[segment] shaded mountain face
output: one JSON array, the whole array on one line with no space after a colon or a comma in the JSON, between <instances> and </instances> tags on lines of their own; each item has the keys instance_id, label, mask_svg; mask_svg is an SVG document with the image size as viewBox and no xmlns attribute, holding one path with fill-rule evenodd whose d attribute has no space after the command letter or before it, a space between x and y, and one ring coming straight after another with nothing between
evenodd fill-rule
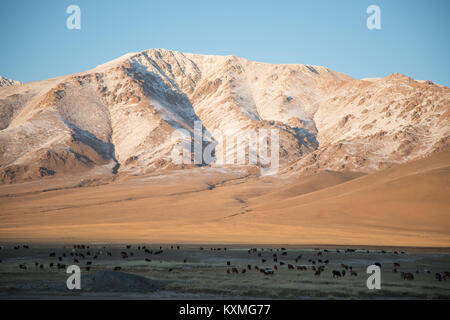
<instances>
[{"instance_id":1,"label":"shaded mountain face","mask_svg":"<svg viewBox=\"0 0 450 320\"><path fill-rule=\"evenodd\" d=\"M369 80L357 80L324 67L301 65L276 65L254 62L232 56L211 56L181 53L167 50L157 49L127 55L83 73L15 86L0 88L0 181L7 183L58 174L81 172L143 174L166 169L185 168L206 163L173 163L173 153L181 141L174 138L176 132L188 133L186 139L192 141L189 158L195 159L195 145L203 151L214 143L216 160L211 164L217 166L224 165L222 158L230 159L234 154L233 141L261 130L277 130L279 138L280 173L325 170L353 170L369 172L411 160L436 151L448 149L450 130L449 126L450 92L448 88L429 82L419 82L402 75L395 74L383 79ZM206 141L194 141L194 130L199 124ZM245 157L249 156L251 150L246 150Z\"/></svg>"}]
</instances>

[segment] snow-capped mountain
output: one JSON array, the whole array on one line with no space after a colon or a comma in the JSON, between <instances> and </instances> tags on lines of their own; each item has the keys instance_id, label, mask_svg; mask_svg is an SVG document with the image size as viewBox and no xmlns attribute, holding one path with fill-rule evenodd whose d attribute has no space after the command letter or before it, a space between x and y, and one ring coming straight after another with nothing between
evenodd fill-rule
<instances>
[{"instance_id":1,"label":"snow-capped mountain","mask_svg":"<svg viewBox=\"0 0 450 320\"><path fill-rule=\"evenodd\" d=\"M132 53L82 73L36 82L1 88L0 93L0 181L11 182L43 176L85 170L139 174L165 169L187 167L172 163L171 153L178 143L171 136L178 128L193 133L196 120L211 136L210 142L216 140L214 133L220 131L229 142L248 132L263 128L279 130L281 173L290 171L301 172L328 169L370 172L447 148L449 144L450 89L430 82L419 82L402 75L394 74L383 79L357 80L324 67L304 65L278 65L255 62L233 56L217 56L189 54L160 49L154 49L136 53ZM234 151L220 142L215 152L226 155Z\"/></svg>"}]
</instances>

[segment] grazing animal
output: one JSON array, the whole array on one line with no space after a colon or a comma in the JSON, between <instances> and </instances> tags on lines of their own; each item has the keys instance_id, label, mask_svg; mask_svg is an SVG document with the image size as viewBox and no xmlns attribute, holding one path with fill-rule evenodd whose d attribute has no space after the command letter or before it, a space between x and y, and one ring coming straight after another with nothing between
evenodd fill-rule
<instances>
[{"instance_id":1,"label":"grazing animal","mask_svg":"<svg viewBox=\"0 0 450 320\"><path fill-rule=\"evenodd\" d=\"M278 268L275 264L274 269L277 270L278 270Z\"/></svg>"},{"instance_id":2,"label":"grazing animal","mask_svg":"<svg viewBox=\"0 0 450 320\"><path fill-rule=\"evenodd\" d=\"M146 260L144 261L151 262L151 259L147 258L144 259Z\"/></svg>"},{"instance_id":3,"label":"grazing animal","mask_svg":"<svg viewBox=\"0 0 450 320\"><path fill-rule=\"evenodd\" d=\"M279 262L280 266L286 265L285 264L285 263L281 261Z\"/></svg>"},{"instance_id":4,"label":"grazing animal","mask_svg":"<svg viewBox=\"0 0 450 320\"><path fill-rule=\"evenodd\" d=\"M261 263L264 263L268 260L265 259L260 260L263 262Z\"/></svg>"},{"instance_id":5,"label":"grazing animal","mask_svg":"<svg viewBox=\"0 0 450 320\"><path fill-rule=\"evenodd\" d=\"M242 269L242 272L240 273L246 273L246 269Z\"/></svg>"},{"instance_id":6,"label":"grazing animal","mask_svg":"<svg viewBox=\"0 0 450 320\"><path fill-rule=\"evenodd\" d=\"M162 251L161 249L153 253L154 255L158 255L163 253L163 249Z\"/></svg>"},{"instance_id":7,"label":"grazing animal","mask_svg":"<svg viewBox=\"0 0 450 320\"><path fill-rule=\"evenodd\" d=\"M444 279L449 278L450 278L450 272L446 271L444 273Z\"/></svg>"},{"instance_id":8,"label":"grazing animal","mask_svg":"<svg viewBox=\"0 0 450 320\"><path fill-rule=\"evenodd\" d=\"M395 268L400 267L400 264L395 262L394 265L394 267L397 267Z\"/></svg>"},{"instance_id":9,"label":"grazing animal","mask_svg":"<svg viewBox=\"0 0 450 320\"><path fill-rule=\"evenodd\" d=\"M395 273L397 273L398 272L396 268L394 268L393 271Z\"/></svg>"},{"instance_id":10,"label":"grazing animal","mask_svg":"<svg viewBox=\"0 0 450 320\"><path fill-rule=\"evenodd\" d=\"M57 253L53 252L49 254L49 257L54 257L57 255L55 254Z\"/></svg>"},{"instance_id":11,"label":"grazing animal","mask_svg":"<svg viewBox=\"0 0 450 320\"><path fill-rule=\"evenodd\" d=\"M86 264L87 265L92 265L92 262L91 261L87 261Z\"/></svg>"},{"instance_id":12,"label":"grazing animal","mask_svg":"<svg viewBox=\"0 0 450 320\"><path fill-rule=\"evenodd\" d=\"M355 271L351 271L351 276L357 276L357 273Z\"/></svg>"},{"instance_id":13,"label":"grazing animal","mask_svg":"<svg viewBox=\"0 0 450 320\"><path fill-rule=\"evenodd\" d=\"M227 274L230 274L230 269L227 269Z\"/></svg>"},{"instance_id":14,"label":"grazing animal","mask_svg":"<svg viewBox=\"0 0 450 320\"><path fill-rule=\"evenodd\" d=\"M285 256L287 255L287 252L283 252L282 255Z\"/></svg>"},{"instance_id":15,"label":"grazing animal","mask_svg":"<svg viewBox=\"0 0 450 320\"><path fill-rule=\"evenodd\" d=\"M414 280L414 275L411 273L407 273L403 272L402 271L401 276L404 280L410 280L410 281Z\"/></svg>"},{"instance_id":16,"label":"grazing animal","mask_svg":"<svg viewBox=\"0 0 450 320\"><path fill-rule=\"evenodd\" d=\"M438 281L442 281L442 275L440 273L436 273L435 275L435 279Z\"/></svg>"},{"instance_id":17,"label":"grazing animal","mask_svg":"<svg viewBox=\"0 0 450 320\"><path fill-rule=\"evenodd\" d=\"M348 266L344 264L341 264L341 268L342 267L346 270L348 270Z\"/></svg>"},{"instance_id":18,"label":"grazing animal","mask_svg":"<svg viewBox=\"0 0 450 320\"><path fill-rule=\"evenodd\" d=\"M320 276L321 272L320 270L317 270L314 275L316 276Z\"/></svg>"},{"instance_id":19,"label":"grazing animal","mask_svg":"<svg viewBox=\"0 0 450 320\"><path fill-rule=\"evenodd\" d=\"M120 271L121 269L121 267L117 266L116 267L115 266L113 270L116 271Z\"/></svg>"},{"instance_id":20,"label":"grazing animal","mask_svg":"<svg viewBox=\"0 0 450 320\"><path fill-rule=\"evenodd\" d=\"M381 264L377 262L373 264L381 268Z\"/></svg>"},{"instance_id":21,"label":"grazing animal","mask_svg":"<svg viewBox=\"0 0 450 320\"><path fill-rule=\"evenodd\" d=\"M232 269L232 273L234 273L239 274L239 272L237 268L233 267Z\"/></svg>"},{"instance_id":22,"label":"grazing animal","mask_svg":"<svg viewBox=\"0 0 450 320\"><path fill-rule=\"evenodd\" d=\"M54 265L54 263L50 263L49 266L51 269Z\"/></svg>"},{"instance_id":23,"label":"grazing animal","mask_svg":"<svg viewBox=\"0 0 450 320\"><path fill-rule=\"evenodd\" d=\"M20 269L25 270L27 269L26 265L24 264L20 264L19 267Z\"/></svg>"},{"instance_id":24,"label":"grazing animal","mask_svg":"<svg viewBox=\"0 0 450 320\"><path fill-rule=\"evenodd\" d=\"M227 261L227 266L230 266L231 265L230 261Z\"/></svg>"},{"instance_id":25,"label":"grazing animal","mask_svg":"<svg viewBox=\"0 0 450 320\"><path fill-rule=\"evenodd\" d=\"M266 268L268 269L261 269L261 273L262 272L266 275L274 275L274 270L270 269Z\"/></svg>"},{"instance_id":26,"label":"grazing animal","mask_svg":"<svg viewBox=\"0 0 450 320\"><path fill-rule=\"evenodd\" d=\"M327 260L324 261L325 264L328 264L329 262L328 258Z\"/></svg>"},{"instance_id":27,"label":"grazing animal","mask_svg":"<svg viewBox=\"0 0 450 320\"><path fill-rule=\"evenodd\" d=\"M293 265L289 264L288 265L288 269L294 270L295 269Z\"/></svg>"},{"instance_id":28,"label":"grazing animal","mask_svg":"<svg viewBox=\"0 0 450 320\"><path fill-rule=\"evenodd\" d=\"M259 270L259 267L257 266L253 267L256 269L254 270Z\"/></svg>"},{"instance_id":29,"label":"grazing animal","mask_svg":"<svg viewBox=\"0 0 450 320\"><path fill-rule=\"evenodd\" d=\"M90 267L86 267L86 271L90 271L91 268Z\"/></svg>"},{"instance_id":30,"label":"grazing animal","mask_svg":"<svg viewBox=\"0 0 450 320\"><path fill-rule=\"evenodd\" d=\"M187 263L187 259L184 259L183 262L186 263Z\"/></svg>"},{"instance_id":31,"label":"grazing animal","mask_svg":"<svg viewBox=\"0 0 450 320\"><path fill-rule=\"evenodd\" d=\"M345 269L344 271L343 269L341 273L344 278L346 274L346 273Z\"/></svg>"},{"instance_id":32,"label":"grazing animal","mask_svg":"<svg viewBox=\"0 0 450 320\"><path fill-rule=\"evenodd\" d=\"M332 271L333 277L334 278L338 278L342 277L341 273L339 271L335 270Z\"/></svg>"},{"instance_id":33,"label":"grazing animal","mask_svg":"<svg viewBox=\"0 0 450 320\"><path fill-rule=\"evenodd\" d=\"M251 267L253 266L249 265L247 266L248 270L251 270L253 268Z\"/></svg>"}]
</instances>

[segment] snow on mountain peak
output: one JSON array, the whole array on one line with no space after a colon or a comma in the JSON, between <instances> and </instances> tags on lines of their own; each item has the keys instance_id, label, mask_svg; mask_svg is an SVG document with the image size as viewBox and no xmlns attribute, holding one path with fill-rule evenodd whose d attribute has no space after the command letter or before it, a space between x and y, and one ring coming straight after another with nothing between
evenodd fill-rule
<instances>
[{"instance_id":1,"label":"snow on mountain peak","mask_svg":"<svg viewBox=\"0 0 450 320\"><path fill-rule=\"evenodd\" d=\"M127 173L141 174L157 170L186 167L173 164L170 156L175 146L172 135L178 128L193 133L196 120L210 133L223 132L230 141L260 128L280 130L280 160L283 171L351 170L371 171L419 157L448 147L449 125L450 90L446 87L419 82L403 75L392 75L383 79L371 80L358 80L325 67L296 64L270 64L252 61L234 56L220 56L185 53L162 49L151 49L136 53L131 53L82 73L18 86L11 92L0 91L0 179L4 182L12 182L49 174L74 170L96 170L100 168ZM215 151L226 155L234 152L226 144L219 144Z\"/></svg>"}]
</instances>

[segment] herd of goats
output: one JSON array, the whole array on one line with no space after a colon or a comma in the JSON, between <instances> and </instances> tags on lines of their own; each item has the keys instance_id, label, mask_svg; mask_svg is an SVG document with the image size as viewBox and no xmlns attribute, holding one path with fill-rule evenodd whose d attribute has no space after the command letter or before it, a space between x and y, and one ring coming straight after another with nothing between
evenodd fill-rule
<instances>
[{"instance_id":1,"label":"herd of goats","mask_svg":"<svg viewBox=\"0 0 450 320\"><path fill-rule=\"evenodd\" d=\"M260 266L248 264L246 268L240 268L233 266L230 261L227 261L227 274L244 274L251 270L255 270L267 275L273 275L282 267L292 270L306 271L309 269L318 277L327 269L330 263L329 259L324 259L324 254L330 252L328 249L321 250L318 248L315 249L315 259L308 259L309 267L306 265L295 265L291 263L287 263L281 260L287 258L288 252L286 248L276 249L262 249L252 248L248 250L248 255L256 255L261 262ZM80 264L80 260L84 262L86 271L90 271L95 260L102 256L113 257L112 251L107 251L105 247L95 250L91 249L89 245L79 244L74 244L69 253L63 252L59 254L51 252L48 257L56 260L48 264L48 269L66 269L67 265L65 263L70 260L75 264ZM357 277L358 275L352 266L341 263L337 270L331 270L333 278L341 278L347 275ZM151 257L163 254L166 249L161 246L157 249L151 249L144 246L136 246L137 250L144 253L146 262L152 262ZM134 257L135 253L133 252L132 245L126 245L123 251L120 252L120 257L125 260ZM450 279L450 272L447 271L442 273L435 272L435 280L440 281ZM400 272L401 279L414 281L414 274L410 272ZM355 252L355 249L336 249L335 253L348 253ZM391 270L395 273L399 273L400 263L394 262ZM18 245L13 246L13 250L30 249L29 245ZM45 269L46 267L43 263L35 262L34 267L40 269ZM211 251L227 251L227 248L210 248ZM295 264L297 264L302 260L302 255L295 256ZM166 250L180 250L180 245L172 246ZM18 269L27 270L27 264L21 263ZM392 253L396 255L405 254L403 251L393 251ZM117 266L112 269L117 272L122 270L121 266ZM431 274L431 270L424 270L424 273ZM361 249L361 252L369 253L369 250ZM270 258L262 253L269 252ZM378 261L373 264L382 267ZM5 246L0 246L0 251L4 250ZM384 254L389 253L383 250L379 252ZM167 271L172 272L174 268L169 268ZM182 261L187 264L187 258ZM205 250L202 246L198 250ZM273 264L273 267L269 267L268 264ZM416 274L421 273L417 269ZM4 261L0 260L0 264Z\"/></svg>"}]
</instances>

